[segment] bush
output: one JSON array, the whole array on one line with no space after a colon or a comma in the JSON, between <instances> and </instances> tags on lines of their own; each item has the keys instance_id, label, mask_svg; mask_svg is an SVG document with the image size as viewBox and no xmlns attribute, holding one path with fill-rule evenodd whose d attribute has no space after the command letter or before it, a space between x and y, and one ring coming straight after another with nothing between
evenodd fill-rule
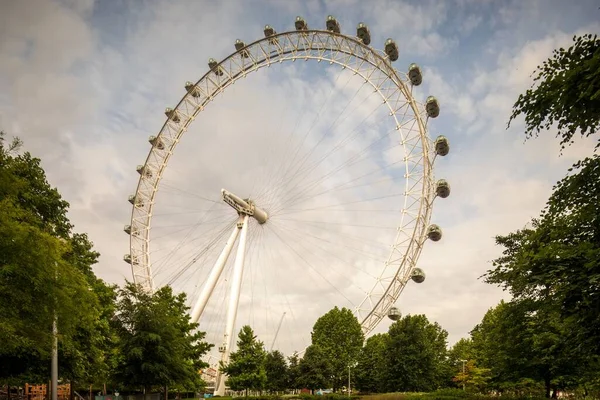
<instances>
[{"instance_id":1,"label":"bush","mask_svg":"<svg viewBox=\"0 0 600 400\"><path fill-rule=\"evenodd\" d=\"M258 396L248 396L247 399L252 400L283 400L283 397L278 395L260 395Z\"/></svg>"},{"instance_id":2,"label":"bush","mask_svg":"<svg viewBox=\"0 0 600 400\"><path fill-rule=\"evenodd\" d=\"M428 397L426 398L433 400L442 400L459 399L470 398L474 397L474 395L464 391L462 389L452 388L446 388L444 389L439 389L433 392L428 393L423 396Z\"/></svg>"},{"instance_id":3,"label":"bush","mask_svg":"<svg viewBox=\"0 0 600 400\"><path fill-rule=\"evenodd\" d=\"M302 400L349 400L347 399L354 400L358 400L362 397L358 395L351 395L349 398L347 395L336 393L328 393L321 395L314 395L302 393L298 397Z\"/></svg>"}]
</instances>

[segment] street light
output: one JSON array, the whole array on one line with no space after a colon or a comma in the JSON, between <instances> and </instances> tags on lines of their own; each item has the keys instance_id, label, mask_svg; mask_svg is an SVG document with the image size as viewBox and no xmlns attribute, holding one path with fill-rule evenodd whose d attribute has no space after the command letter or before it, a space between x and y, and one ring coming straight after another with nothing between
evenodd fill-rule
<instances>
[{"instance_id":1,"label":"street light","mask_svg":"<svg viewBox=\"0 0 600 400\"><path fill-rule=\"evenodd\" d=\"M465 374L465 362L466 364L467 360L462 360L461 358L460 362L462 362L462 366L463 380L463 391L465 391L465 380L464 382Z\"/></svg>"},{"instance_id":2,"label":"street light","mask_svg":"<svg viewBox=\"0 0 600 400\"><path fill-rule=\"evenodd\" d=\"M347 389L348 397L349 399L351 396L351 368L355 367L358 364L355 362L348 365L348 385Z\"/></svg>"},{"instance_id":3,"label":"street light","mask_svg":"<svg viewBox=\"0 0 600 400\"><path fill-rule=\"evenodd\" d=\"M51 387L50 400L57 400L58 396L58 337L57 314L57 301L55 296L54 301L53 313L52 330L52 342L51 365ZM55 283L58 279L58 264L59 263L55 262Z\"/></svg>"}]
</instances>

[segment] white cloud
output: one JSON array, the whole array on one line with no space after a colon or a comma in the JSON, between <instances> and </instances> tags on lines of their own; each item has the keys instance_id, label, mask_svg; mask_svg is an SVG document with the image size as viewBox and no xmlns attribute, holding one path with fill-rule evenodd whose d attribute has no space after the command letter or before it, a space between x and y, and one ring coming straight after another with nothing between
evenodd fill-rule
<instances>
[{"instance_id":1,"label":"white cloud","mask_svg":"<svg viewBox=\"0 0 600 400\"><path fill-rule=\"evenodd\" d=\"M469 14L463 22L459 29L460 33L465 36L470 34L473 30L480 26L483 21L483 17L481 15Z\"/></svg>"}]
</instances>

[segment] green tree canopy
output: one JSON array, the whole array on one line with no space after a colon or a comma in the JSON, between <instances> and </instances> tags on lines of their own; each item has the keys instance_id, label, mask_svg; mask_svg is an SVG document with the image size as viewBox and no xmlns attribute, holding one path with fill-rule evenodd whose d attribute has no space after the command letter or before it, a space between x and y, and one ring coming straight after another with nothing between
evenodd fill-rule
<instances>
[{"instance_id":1,"label":"green tree canopy","mask_svg":"<svg viewBox=\"0 0 600 400\"><path fill-rule=\"evenodd\" d=\"M446 358L447 354L446 344L447 338L447 332L436 323L431 324L424 315L408 315L389 326L386 362L386 391L431 391L445 384L447 372Z\"/></svg>"},{"instance_id":2,"label":"green tree canopy","mask_svg":"<svg viewBox=\"0 0 600 400\"><path fill-rule=\"evenodd\" d=\"M471 360L475 359L475 356L473 346L473 342L471 338L462 338L454 344L451 348L448 353L448 358L451 364L455 364L461 360Z\"/></svg>"},{"instance_id":3,"label":"green tree canopy","mask_svg":"<svg viewBox=\"0 0 600 400\"><path fill-rule=\"evenodd\" d=\"M527 300L547 309L556 306L562 318L568 318L571 332L577 333L576 343L585 346L588 352L600 355L600 321L597 314L600 308L600 206L600 156L596 155L575 164L573 170L578 171L558 182L540 218L533 221L531 227L503 236L498 236L495 241L504 248L502 256L493 261L493 268L485 276L486 282L500 285L509 291L517 300Z\"/></svg>"},{"instance_id":4,"label":"green tree canopy","mask_svg":"<svg viewBox=\"0 0 600 400\"><path fill-rule=\"evenodd\" d=\"M478 366L490 369L491 386L499 390L508 390L515 391L524 378L544 383L546 396L550 395L552 387L563 389L567 388L575 382L575 377L588 368L587 355L571 345L569 332L571 328L568 322L561 319L557 311L551 308L538 308L537 304L526 301L513 301L508 303L503 302L488 311L481 322L472 332L473 342Z\"/></svg>"},{"instance_id":5,"label":"green tree canopy","mask_svg":"<svg viewBox=\"0 0 600 400\"><path fill-rule=\"evenodd\" d=\"M268 391L273 392L283 391L288 388L289 380L289 372L286 360L283 354L279 351L275 350L266 354L265 361L266 383L265 387Z\"/></svg>"},{"instance_id":6,"label":"green tree canopy","mask_svg":"<svg viewBox=\"0 0 600 400\"><path fill-rule=\"evenodd\" d=\"M95 276L91 268L98 257L86 235L71 233L72 226L67 217L68 204L48 182L39 160L27 153L19 154L20 141L16 139L10 144L6 143L4 134L0 132L0 310L0 374L0 380L21 385L26 380L30 382L45 382L49 375L50 353L52 346L52 320L57 317L59 336L60 378L90 382L107 372L107 366L104 351L110 342L103 337L109 333L98 328L107 325L112 300L109 288Z\"/></svg>"},{"instance_id":7,"label":"green tree canopy","mask_svg":"<svg viewBox=\"0 0 600 400\"><path fill-rule=\"evenodd\" d=\"M355 369L356 373L355 385L361 392L374 393L379 393L385 390L386 385L385 378L385 370L388 341L388 333L372 335L367 340L359 355L357 365Z\"/></svg>"},{"instance_id":8,"label":"green tree canopy","mask_svg":"<svg viewBox=\"0 0 600 400\"><path fill-rule=\"evenodd\" d=\"M315 324L311 335L312 339L312 344L324 351L323 356L327 358L328 363L331 368L332 378L331 383L335 391L346 384L347 378L348 368L356 362L364 341L364 336L359 322L350 309L335 307L317 320Z\"/></svg>"},{"instance_id":9,"label":"green tree canopy","mask_svg":"<svg viewBox=\"0 0 600 400\"><path fill-rule=\"evenodd\" d=\"M119 358L114 377L116 382L131 388L144 388L147 395L155 385L164 387L175 385L191 390L200 388L203 384L198 371L208 365L201 360L212 346L203 341L205 335L204 332L195 331L198 325L191 322L185 302L186 297L184 293L175 295L170 287L165 286L152 293L147 293L138 285L128 283L119 292L114 324L118 337Z\"/></svg>"},{"instance_id":10,"label":"green tree canopy","mask_svg":"<svg viewBox=\"0 0 600 400\"><path fill-rule=\"evenodd\" d=\"M292 389L301 389L302 387L300 380L299 358L298 353L294 352L288 359L288 379L287 388Z\"/></svg>"},{"instance_id":11,"label":"green tree canopy","mask_svg":"<svg viewBox=\"0 0 600 400\"><path fill-rule=\"evenodd\" d=\"M231 352L229 363L225 366L221 365L221 371L227 374L227 385L234 390L245 390L247 395L248 389L255 390L262 390L265 388L267 377L265 369L265 358L266 354L263 343L257 339L251 327L246 324L239 332L237 344L237 351Z\"/></svg>"},{"instance_id":12,"label":"green tree canopy","mask_svg":"<svg viewBox=\"0 0 600 400\"><path fill-rule=\"evenodd\" d=\"M478 367L475 360L471 359L466 361L457 374L453 379L458 384L462 386L467 390L471 392L483 392L487 386L487 384L491 377L491 370L487 368Z\"/></svg>"},{"instance_id":13,"label":"green tree canopy","mask_svg":"<svg viewBox=\"0 0 600 400\"><path fill-rule=\"evenodd\" d=\"M299 363L299 371L298 382L301 387L309 389L313 392L318 389L327 388L331 387L333 374L330 359L325 349L321 348L319 345L313 344L307 348L303 357Z\"/></svg>"},{"instance_id":14,"label":"green tree canopy","mask_svg":"<svg viewBox=\"0 0 600 400\"><path fill-rule=\"evenodd\" d=\"M495 307L490 309L484 316L482 320L471 332L474 350L478 364L484 367L491 368L491 383L495 389L501 389L505 383L518 381L522 377L529 377L538 380L543 378L543 374L533 370L531 362L533 355L530 338L526 331L527 326L524 309L519 307L515 304L502 301Z\"/></svg>"},{"instance_id":15,"label":"green tree canopy","mask_svg":"<svg viewBox=\"0 0 600 400\"><path fill-rule=\"evenodd\" d=\"M554 50L553 55L535 70L534 86L519 97L513 107L513 112L508 124L521 114L525 116L526 129L525 133L527 138L538 135L541 130L546 130L556 124L558 128L558 134L561 138L561 149L573 142L573 137L577 132L586 137L597 133L600 126L600 39L595 35L574 36L574 43L570 48Z\"/></svg>"}]
</instances>

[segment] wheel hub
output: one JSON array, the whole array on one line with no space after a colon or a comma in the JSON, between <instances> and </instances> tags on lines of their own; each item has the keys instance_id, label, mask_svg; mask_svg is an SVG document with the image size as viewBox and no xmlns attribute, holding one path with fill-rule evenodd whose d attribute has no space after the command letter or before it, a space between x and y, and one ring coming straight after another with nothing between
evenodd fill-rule
<instances>
[{"instance_id":1,"label":"wheel hub","mask_svg":"<svg viewBox=\"0 0 600 400\"><path fill-rule=\"evenodd\" d=\"M221 190L222 193L223 201L229 205L234 209L241 215L246 215L254 218L259 224L263 224L268 221L268 216L267 212L260 208L256 206L254 202L250 199L243 199L236 195L224 189Z\"/></svg>"}]
</instances>

